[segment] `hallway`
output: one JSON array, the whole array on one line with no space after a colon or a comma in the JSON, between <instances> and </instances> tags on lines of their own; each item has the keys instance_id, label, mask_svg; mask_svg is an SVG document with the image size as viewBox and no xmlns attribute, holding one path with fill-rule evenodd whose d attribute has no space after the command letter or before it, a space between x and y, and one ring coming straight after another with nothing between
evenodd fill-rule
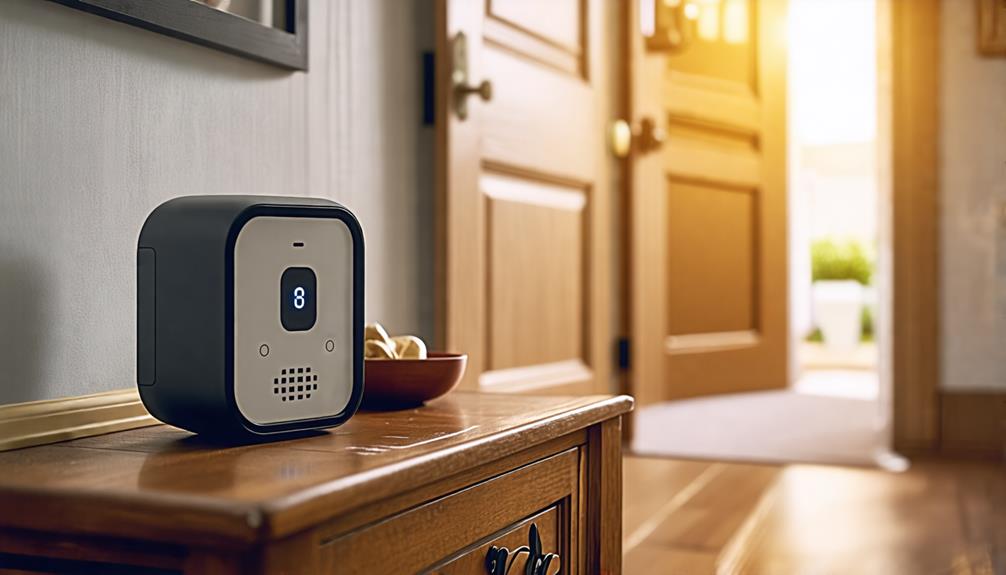
<instances>
[{"instance_id":1,"label":"hallway","mask_svg":"<svg viewBox=\"0 0 1006 575\"><path fill-rule=\"evenodd\" d=\"M896 474L875 470L797 464L778 466L631 457L624 458L623 547L625 572L633 575L731 573L807 574L854 573L868 574L999 573L1006 571L1006 467L1002 464L965 461L921 460L905 473Z\"/></svg>"}]
</instances>

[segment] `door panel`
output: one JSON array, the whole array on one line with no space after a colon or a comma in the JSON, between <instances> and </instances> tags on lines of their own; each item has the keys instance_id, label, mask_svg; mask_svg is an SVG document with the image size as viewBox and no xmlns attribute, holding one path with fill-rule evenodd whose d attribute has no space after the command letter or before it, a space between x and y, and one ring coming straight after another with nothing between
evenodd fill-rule
<instances>
[{"instance_id":1,"label":"door panel","mask_svg":"<svg viewBox=\"0 0 1006 575\"><path fill-rule=\"evenodd\" d=\"M482 54L483 64L493 77L494 99L485 106L482 157L484 162L506 171L520 170L530 172L540 179L551 180L558 179L584 187L594 180L596 167L591 147L603 144L593 119L596 104L593 96L594 88L575 75L554 70L534 60L505 51L492 45L487 45Z\"/></svg>"},{"instance_id":2,"label":"door panel","mask_svg":"<svg viewBox=\"0 0 1006 575\"><path fill-rule=\"evenodd\" d=\"M630 212L635 230L630 237L632 323L641 372L632 380L642 403L685 397L783 387L787 382L785 159L785 0L712 0L694 3L698 15L694 22L681 17L680 44L670 51L655 49L655 42L642 36L639 19L650 0L636 0L630 20L631 117L637 123L647 115L666 124L667 139L660 154L632 156ZM660 276L657 289L652 286L654 267ZM648 316L654 309L662 313L660 321ZM654 37L664 32L657 26Z\"/></svg>"},{"instance_id":3,"label":"door panel","mask_svg":"<svg viewBox=\"0 0 1006 575\"><path fill-rule=\"evenodd\" d=\"M451 90L438 90L438 136L440 159L438 189L438 343L444 347L469 353L469 366L463 388L536 393L594 392L606 388L610 369L610 339L607 314L593 311L608 309L608 183L603 136L605 117L599 9L600 0L557 0L543 3L529 0L440 0L442 22L437 67L440 86L450 85L450 41L459 31L467 35L472 84L488 78L492 83L492 100L484 103L469 97L470 116L464 121L451 111Z\"/></svg>"},{"instance_id":4,"label":"door panel","mask_svg":"<svg viewBox=\"0 0 1006 575\"><path fill-rule=\"evenodd\" d=\"M555 44L573 53L580 53L582 46L582 34L583 14L580 0L551 0L545 3L538 0L490 0L488 10L489 17L498 19Z\"/></svg>"},{"instance_id":5,"label":"door panel","mask_svg":"<svg viewBox=\"0 0 1006 575\"><path fill-rule=\"evenodd\" d=\"M755 242L756 202L752 191L670 180L667 221L668 261L668 293L673 295L669 300L667 323L669 336L751 330L755 329ZM673 249L679 246L693 246L693 249ZM702 249L715 244L716 249Z\"/></svg>"},{"instance_id":6,"label":"door panel","mask_svg":"<svg viewBox=\"0 0 1006 575\"><path fill-rule=\"evenodd\" d=\"M583 76L586 70L586 51L584 47L584 37L590 32L583 3L579 0L551 0L547 3L536 0L490 0L484 24L484 32L487 42L541 64L574 75Z\"/></svg>"},{"instance_id":7,"label":"door panel","mask_svg":"<svg viewBox=\"0 0 1006 575\"><path fill-rule=\"evenodd\" d=\"M488 371L580 359L584 357L582 342L578 336L583 330L583 279L581 261L584 251L583 238L585 195L582 191L534 183L524 179L483 176L483 192L488 198L489 323L486 336L489 343L486 364ZM534 333L529 333L529 326L535 326Z\"/></svg>"}]
</instances>

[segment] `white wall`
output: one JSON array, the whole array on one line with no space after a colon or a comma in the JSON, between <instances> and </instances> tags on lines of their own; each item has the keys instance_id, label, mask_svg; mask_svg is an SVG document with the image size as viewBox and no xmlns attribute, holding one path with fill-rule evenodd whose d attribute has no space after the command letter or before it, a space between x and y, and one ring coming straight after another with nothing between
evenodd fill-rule
<instances>
[{"instance_id":1,"label":"white wall","mask_svg":"<svg viewBox=\"0 0 1006 575\"><path fill-rule=\"evenodd\" d=\"M942 387L949 389L1006 389L1006 58L983 58L977 54L975 2L943 0L941 23L941 267L941 285Z\"/></svg>"},{"instance_id":2,"label":"white wall","mask_svg":"<svg viewBox=\"0 0 1006 575\"><path fill-rule=\"evenodd\" d=\"M829 145L805 146L800 155L802 162L797 170L806 178L805 187L801 192L809 196L810 239L835 238L839 240L855 240L867 246L874 244L877 237L877 172L876 138L864 141L836 143ZM876 71L868 70L871 76Z\"/></svg>"},{"instance_id":3,"label":"white wall","mask_svg":"<svg viewBox=\"0 0 1006 575\"><path fill-rule=\"evenodd\" d=\"M310 73L291 73L40 0L0 1L0 403L47 399L134 386L134 264L137 233L147 213L161 202L176 195L218 193L275 194L326 196L348 205L361 218L367 241L367 318L383 320L392 330L432 335L431 184L429 133L419 128L419 44L432 41L432 18L422 4L392 0L310 0Z\"/></svg>"}]
</instances>

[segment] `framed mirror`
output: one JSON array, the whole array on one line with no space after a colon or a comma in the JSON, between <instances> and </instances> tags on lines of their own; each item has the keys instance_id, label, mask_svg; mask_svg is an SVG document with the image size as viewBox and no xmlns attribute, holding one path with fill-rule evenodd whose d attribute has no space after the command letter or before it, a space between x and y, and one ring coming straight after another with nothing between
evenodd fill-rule
<instances>
[{"instance_id":1,"label":"framed mirror","mask_svg":"<svg viewBox=\"0 0 1006 575\"><path fill-rule=\"evenodd\" d=\"M141 1L115 0L52 0L64 5L226 52L294 70L307 70L307 0L145 0Z\"/></svg>"}]
</instances>

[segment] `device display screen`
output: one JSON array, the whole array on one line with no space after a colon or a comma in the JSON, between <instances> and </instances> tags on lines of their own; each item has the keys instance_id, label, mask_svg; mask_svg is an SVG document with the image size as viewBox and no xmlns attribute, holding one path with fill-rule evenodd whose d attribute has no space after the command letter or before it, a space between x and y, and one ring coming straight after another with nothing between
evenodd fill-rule
<instances>
[{"instance_id":1,"label":"device display screen","mask_svg":"<svg viewBox=\"0 0 1006 575\"><path fill-rule=\"evenodd\" d=\"M280 305L281 323L286 331L305 331L311 329L316 322L317 308L316 296L317 292L317 279L313 270L305 267L290 267L285 270L281 276L280 295Z\"/></svg>"}]
</instances>

